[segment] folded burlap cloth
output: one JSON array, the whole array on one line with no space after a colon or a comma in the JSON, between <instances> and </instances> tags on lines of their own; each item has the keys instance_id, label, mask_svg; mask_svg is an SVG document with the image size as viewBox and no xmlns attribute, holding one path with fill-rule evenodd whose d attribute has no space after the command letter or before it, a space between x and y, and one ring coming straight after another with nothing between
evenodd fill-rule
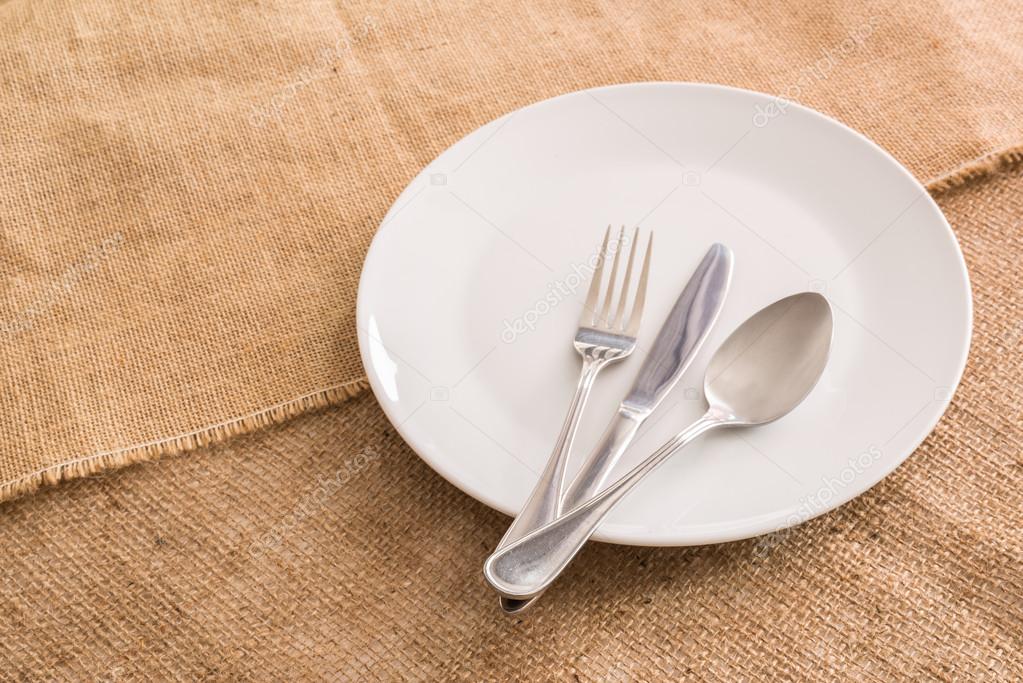
<instances>
[{"instance_id":1,"label":"folded burlap cloth","mask_svg":"<svg viewBox=\"0 0 1023 683\"><path fill-rule=\"evenodd\" d=\"M832 672L862 678L1023 678L1023 388L1021 305L1023 86L1023 8L1017 3L676 3L510 3L152 2L0 0L0 381L0 500L46 483L106 472L0 506L0 676L6 679L384 679L601 680L818 678ZM637 80L706 80L771 92L812 106L870 135L930 186L962 242L975 290L976 320L971 360L951 409L917 454L868 495L778 538L678 551L593 546L525 621L500 618L478 571L506 521L438 479L402 444L368 394L341 404L365 388L356 342L354 303L363 253L388 206L421 166L473 128L530 102L579 88ZM119 466L184 450L189 454L111 474Z\"/></svg>"}]
</instances>

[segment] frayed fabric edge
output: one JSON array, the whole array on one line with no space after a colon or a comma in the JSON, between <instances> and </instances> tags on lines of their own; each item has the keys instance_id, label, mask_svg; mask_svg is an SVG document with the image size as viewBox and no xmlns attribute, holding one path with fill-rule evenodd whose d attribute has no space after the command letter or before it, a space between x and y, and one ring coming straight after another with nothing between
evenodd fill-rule
<instances>
[{"instance_id":1,"label":"frayed fabric edge","mask_svg":"<svg viewBox=\"0 0 1023 683\"><path fill-rule=\"evenodd\" d=\"M142 463L212 445L274 425L316 409L338 405L362 393L369 388L368 379L361 378L356 380L322 390L242 416L176 436L160 439L115 450L96 453L41 469L19 478L0 484L0 503L32 493L44 486L114 471L133 464Z\"/></svg>"},{"instance_id":2,"label":"frayed fabric edge","mask_svg":"<svg viewBox=\"0 0 1023 683\"><path fill-rule=\"evenodd\" d=\"M999 150L965 163L954 169L928 181L924 185L932 196L937 196L946 192L1012 169L1023 163L1023 145L1016 145Z\"/></svg>"}]
</instances>

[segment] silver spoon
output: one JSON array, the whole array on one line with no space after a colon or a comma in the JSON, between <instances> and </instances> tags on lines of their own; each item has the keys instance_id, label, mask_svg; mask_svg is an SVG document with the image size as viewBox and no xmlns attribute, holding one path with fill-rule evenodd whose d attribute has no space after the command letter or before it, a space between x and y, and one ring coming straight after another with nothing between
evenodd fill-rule
<instances>
[{"instance_id":1,"label":"silver spoon","mask_svg":"<svg viewBox=\"0 0 1023 683\"><path fill-rule=\"evenodd\" d=\"M493 553L484 564L484 574L489 583L506 598L523 599L538 595L555 580L583 546L606 515L639 481L673 454L701 434L715 428L762 425L784 416L801 403L817 382L827 362L833 331L832 309L823 295L807 292L787 297L764 308L748 319L730 335L712 357L705 376L704 390L709 406L705 414L671 439L627 474L592 498L546 525Z\"/></svg>"}]
</instances>

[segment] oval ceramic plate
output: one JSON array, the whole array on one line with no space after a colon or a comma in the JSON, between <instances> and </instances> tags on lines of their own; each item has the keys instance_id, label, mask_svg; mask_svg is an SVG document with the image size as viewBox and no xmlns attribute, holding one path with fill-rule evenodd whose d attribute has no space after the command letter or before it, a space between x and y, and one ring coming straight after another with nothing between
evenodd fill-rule
<instances>
[{"instance_id":1,"label":"oval ceramic plate","mask_svg":"<svg viewBox=\"0 0 1023 683\"><path fill-rule=\"evenodd\" d=\"M702 374L714 349L743 319L776 299L804 290L823 292L835 308L835 335L829 366L817 387L792 414L768 426L710 434L676 455L632 492L608 517L595 536L600 540L644 545L690 545L734 540L780 530L825 512L867 490L906 459L932 429L947 406L964 368L971 332L971 298L965 265L953 232L923 187L892 157L863 136L818 112L753 92L718 86L680 83L639 83L576 92L520 109L477 130L450 147L416 177L391 208L369 250L360 282L357 317L362 358L375 395L397 430L431 467L468 494L510 515L518 511L543 468L576 384L580 361L571 344L595 253L607 224L639 226L655 235L648 300L636 354L600 375L583 418L568 471L576 469L598 438L641 363L643 352L708 246L721 241L736 254L732 287L719 321L686 374L642 430L618 467L630 467L703 412Z\"/></svg>"}]
</instances>

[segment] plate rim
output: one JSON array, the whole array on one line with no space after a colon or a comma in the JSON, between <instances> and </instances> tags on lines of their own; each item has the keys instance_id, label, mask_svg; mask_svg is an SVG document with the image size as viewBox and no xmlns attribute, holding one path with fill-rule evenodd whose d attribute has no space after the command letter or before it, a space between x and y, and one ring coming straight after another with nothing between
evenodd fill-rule
<instances>
[{"instance_id":1,"label":"plate rim","mask_svg":"<svg viewBox=\"0 0 1023 683\"><path fill-rule=\"evenodd\" d=\"M965 340L951 389L939 404L939 409L933 421L927 420L910 442L912 446L905 455L888 466L873 470L878 476L864 486L856 488L850 495L839 495L826 505L790 525L787 520L801 505L769 515L770 519L785 516L786 522L766 529L748 521L743 532L732 529L689 532L685 540L670 540L663 536L648 536L609 531L606 525L593 535L593 540L636 547L684 547L740 541L794 528L832 511L865 494L909 459L942 420L961 384L972 346L974 314L972 285L961 245L945 215L921 181L887 150L861 132L834 118L801 103L785 100L789 108L825 121L853 135L883 157L926 197L926 203L939 220L955 251L959 274L965 289L966 324L963 330ZM366 339L368 335L364 324L367 302L366 272L381 256L381 235L390 219L405 207L414 185L426 175L435 162L469 137L495 126L521 112L566 98L623 89L678 87L751 95L773 101L782 98L755 90L722 84L693 81L636 81L583 88L533 102L503 114L467 132L436 155L415 174L393 201L378 226L365 256L360 274L356 305L356 322L360 359L374 397L390 423L409 447L435 472L461 491L490 508L509 516L517 513L500 505L485 492L464 481L442 461L426 455L395 414L372 368Z\"/></svg>"}]
</instances>

